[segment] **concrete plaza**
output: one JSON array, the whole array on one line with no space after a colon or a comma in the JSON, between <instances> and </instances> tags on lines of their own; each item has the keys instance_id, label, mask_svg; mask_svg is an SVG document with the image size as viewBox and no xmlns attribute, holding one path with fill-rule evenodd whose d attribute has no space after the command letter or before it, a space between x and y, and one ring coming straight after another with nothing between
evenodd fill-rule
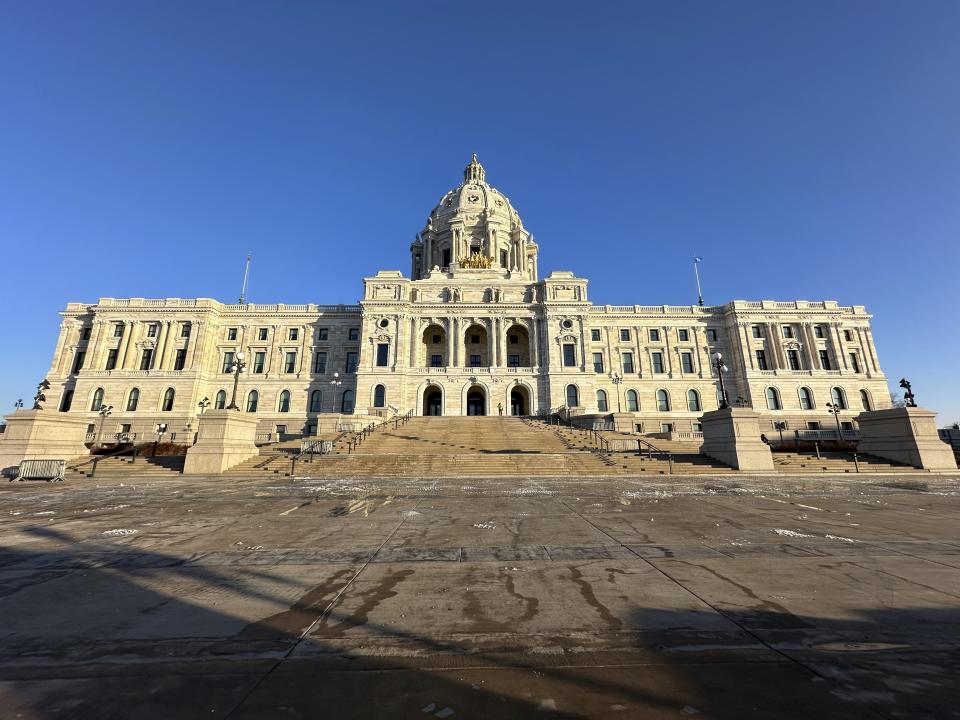
<instances>
[{"instance_id":1,"label":"concrete plaza","mask_svg":"<svg viewBox=\"0 0 960 720\"><path fill-rule=\"evenodd\" d=\"M732 478L728 476L655 480L543 479L360 481L183 479L118 482L12 483L0 487L0 717L105 719L280 718L960 718L960 479L942 476Z\"/></svg>"}]
</instances>

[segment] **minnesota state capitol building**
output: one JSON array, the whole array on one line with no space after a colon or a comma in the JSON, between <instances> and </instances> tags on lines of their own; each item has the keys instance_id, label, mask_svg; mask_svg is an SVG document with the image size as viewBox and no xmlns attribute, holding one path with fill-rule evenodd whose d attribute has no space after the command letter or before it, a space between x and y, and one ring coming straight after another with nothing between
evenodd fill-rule
<instances>
[{"instance_id":1,"label":"minnesota state capitol building","mask_svg":"<svg viewBox=\"0 0 960 720\"><path fill-rule=\"evenodd\" d=\"M443 195L410 248L410 277L399 271L382 271L363 280L363 297L356 305L222 303L212 299L113 299L67 304L49 375L48 408L87 416L93 433L102 406L113 406L100 433L152 435L158 423L165 423L170 439L191 437L202 409L229 407L235 386L232 370L241 352L245 369L239 376L235 405L260 417L259 433L315 434L321 428L370 415L532 415L556 411L582 423L604 423L635 432L698 432L701 412L718 408L718 377L710 359L715 351L723 355L725 387L732 404L751 406L762 414L761 427L771 431L778 420L791 429L835 428L827 403L839 408L839 421L851 429L859 412L891 405L864 306L843 307L832 301L734 301L717 306L593 305L588 298L588 281L566 271L539 278L538 246L508 197L487 182L485 170L475 156L463 171L463 182Z\"/></svg>"}]
</instances>

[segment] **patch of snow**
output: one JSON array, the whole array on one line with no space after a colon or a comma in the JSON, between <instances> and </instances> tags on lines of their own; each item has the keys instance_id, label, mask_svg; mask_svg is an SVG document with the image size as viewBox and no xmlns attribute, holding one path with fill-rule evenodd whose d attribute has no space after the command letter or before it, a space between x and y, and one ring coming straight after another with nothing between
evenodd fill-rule
<instances>
[{"instance_id":1,"label":"patch of snow","mask_svg":"<svg viewBox=\"0 0 960 720\"><path fill-rule=\"evenodd\" d=\"M536 709L539 711L556 711L556 701L552 698L543 698Z\"/></svg>"},{"instance_id":2,"label":"patch of snow","mask_svg":"<svg viewBox=\"0 0 960 720\"><path fill-rule=\"evenodd\" d=\"M495 529L496 525L494 523L484 522L474 523L473 527L480 529Z\"/></svg>"},{"instance_id":3,"label":"patch of snow","mask_svg":"<svg viewBox=\"0 0 960 720\"><path fill-rule=\"evenodd\" d=\"M825 537L826 539L842 541L848 543L855 543L860 541L853 539L840 536L830 535L832 534L826 534Z\"/></svg>"},{"instance_id":4,"label":"patch of snow","mask_svg":"<svg viewBox=\"0 0 960 720\"><path fill-rule=\"evenodd\" d=\"M805 509L812 510L823 511L823 509L813 506L806 505L797 503L796 506L797 507Z\"/></svg>"},{"instance_id":5,"label":"patch of snow","mask_svg":"<svg viewBox=\"0 0 960 720\"><path fill-rule=\"evenodd\" d=\"M119 537L130 536L136 534L139 530L131 529L115 529L107 531L101 533L101 536L108 537Z\"/></svg>"},{"instance_id":6,"label":"patch of snow","mask_svg":"<svg viewBox=\"0 0 960 720\"><path fill-rule=\"evenodd\" d=\"M815 536L794 531L785 529L773 529L772 531L777 534L783 536L789 537L806 538L811 538Z\"/></svg>"}]
</instances>

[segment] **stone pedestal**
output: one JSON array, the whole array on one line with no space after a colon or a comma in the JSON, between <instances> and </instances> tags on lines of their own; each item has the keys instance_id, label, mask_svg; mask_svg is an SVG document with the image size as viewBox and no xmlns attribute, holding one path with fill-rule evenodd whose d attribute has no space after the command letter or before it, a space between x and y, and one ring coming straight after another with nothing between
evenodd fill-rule
<instances>
[{"instance_id":1,"label":"stone pedestal","mask_svg":"<svg viewBox=\"0 0 960 720\"><path fill-rule=\"evenodd\" d=\"M857 452L911 465L916 468L929 470L956 471L958 467L951 447L939 438L935 423L936 412L916 407L904 407L872 411L861 413L857 419L860 431L860 440L857 447Z\"/></svg>"},{"instance_id":2,"label":"stone pedestal","mask_svg":"<svg viewBox=\"0 0 960 720\"><path fill-rule=\"evenodd\" d=\"M728 408L704 413L701 420L704 440L700 448L702 454L743 471L774 471L774 465L771 450L761 439L761 432L759 426L759 414L748 408Z\"/></svg>"},{"instance_id":3,"label":"stone pedestal","mask_svg":"<svg viewBox=\"0 0 960 720\"><path fill-rule=\"evenodd\" d=\"M204 413L198 420L198 434L196 443L187 451L183 474L219 474L259 453L255 443L258 422L258 416L253 413L244 413L234 410L212 410Z\"/></svg>"},{"instance_id":4,"label":"stone pedestal","mask_svg":"<svg viewBox=\"0 0 960 720\"><path fill-rule=\"evenodd\" d=\"M54 410L20 410L6 417L6 430L0 437L0 469L18 464L25 459L59 459L68 460L89 454L89 450L84 444L89 419L81 416L58 412Z\"/></svg>"}]
</instances>

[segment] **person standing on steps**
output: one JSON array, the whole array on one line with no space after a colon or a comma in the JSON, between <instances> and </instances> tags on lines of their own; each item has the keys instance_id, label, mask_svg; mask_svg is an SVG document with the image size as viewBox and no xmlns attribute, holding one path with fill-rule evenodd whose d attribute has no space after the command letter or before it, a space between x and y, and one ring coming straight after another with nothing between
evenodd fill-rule
<instances>
[{"instance_id":1,"label":"person standing on steps","mask_svg":"<svg viewBox=\"0 0 960 720\"><path fill-rule=\"evenodd\" d=\"M503 414L503 405L502 403L498 403L498 412L501 417Z\"/></svg>"}]
</instances>

